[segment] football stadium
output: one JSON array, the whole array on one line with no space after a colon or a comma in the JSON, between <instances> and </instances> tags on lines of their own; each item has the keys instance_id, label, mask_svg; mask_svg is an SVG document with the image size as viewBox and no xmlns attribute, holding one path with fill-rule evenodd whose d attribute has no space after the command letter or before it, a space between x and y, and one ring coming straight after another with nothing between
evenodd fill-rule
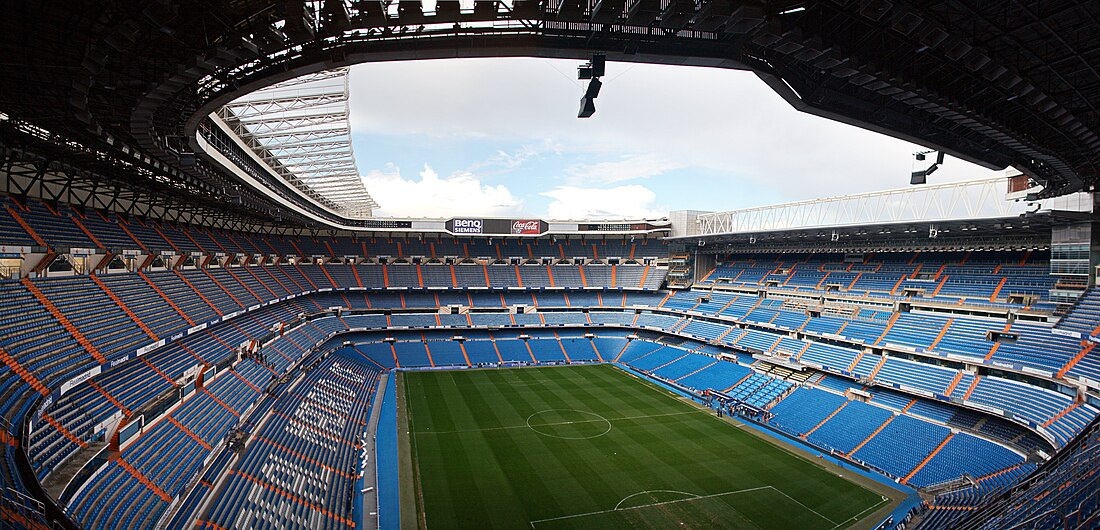
<instances>
[{"instance_id":1,"label":"football stadium","mask_svg":"<svg viewBox=\"0 0 1100 530\"><path fill-rule=\"evenodd\" d=\"M1095 187L1100 175L1100 3L1072 1L1018 2L867 0L516 0L512 1L214 0L8 2L0 19L0 367L0 529L694 528L805 529L1100 529L1100 235ZM382 216L352 157L348 69L365 63L518 57L573 61L581 81L579 119L595 115L608 62L746 71L796 111L920 145L911 174L883 177L879 190L722 210L682 209L658 217L555 219L536 215ZM998 172L990 178L928 182L940 166L958 160Z\"/></svg>"}]
</instances>

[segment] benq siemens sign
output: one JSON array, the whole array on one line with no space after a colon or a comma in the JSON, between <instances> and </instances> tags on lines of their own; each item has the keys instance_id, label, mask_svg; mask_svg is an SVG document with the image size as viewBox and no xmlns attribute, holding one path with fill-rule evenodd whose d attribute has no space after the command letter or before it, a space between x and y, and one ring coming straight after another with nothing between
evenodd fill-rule
<instances>
[{"instance_id":1,"label":"benq siemens sign","mask_svg":"<svg viewBox=\"0 0 1100 530\"><path fill-rule=\"evenodd\" d=\"M449 220L447 228L452 232L458 234L480 234L484 233L484 220L480 219L454 219L450 221Z\"/></svg>"},{"instance_id":2,"label":"benq siemens sign","mask_svg":"<svg viewBox=\"0 0 1100 530\"><path fill-rule=\"evenodd\" d=\"M512 235L540 235L546 233L549 227L545 221L532 219L482 219L456 218L447 221L445 226L448 231L457 235L499 235L503 236Z\"/></svg>"}]
</instances>

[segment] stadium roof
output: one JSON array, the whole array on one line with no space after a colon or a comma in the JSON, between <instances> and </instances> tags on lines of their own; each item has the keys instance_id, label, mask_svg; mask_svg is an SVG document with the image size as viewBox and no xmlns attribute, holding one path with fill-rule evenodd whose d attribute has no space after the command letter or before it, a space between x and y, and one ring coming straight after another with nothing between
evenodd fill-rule
<instances>
[{"instance_id":1,"label":"stadium roof","mask_svg":"<svg viewBox=\"0 0 1100 530\"><path fill-rule=\"evenodd\" d=\"M1018 216L1032 210L1051 209L1052 201L1046 207L1041 203L1013 200L1008 190L1008 180L1001 176L926 186L917 186L796 202L699 215L699 236L821 228L841 228L903 223L931 223L953 221L971 221ZM1071 209L1091 211L1091 205L1077 204ZM1069 209L1071 205L1065 204L1062 209Z\"/></svg>"},{"instance_id":2,"label":"stadium roof","mask_svg":"<svg viewBox=\"0 0 1100 530\"><path fill-rule=\"evenodd\" d=\"M221 108L217 114L264 162L289 183L319 203L348 218L367 218L378 206L365 189L356 165L350 137L348 68L338 68L286 81L242 96Z\"/></svg>"},{"instance_id":3,"label":"stadium roof","mask_svg":"<svg viewBox=\"0 0 1100 530\"><path fill-rule=\"evenodd\" d=\"M1081 193L1037 201L1026 201L1027 191L1012 191L1010 178L992 177L983 179L904 188L772 205L722 212L696 212L694 226L687 227L689 233L675 237L700 245L708 253L759 248L773 251L782 246L784 251L833 250L908 250L922 248L950 248L1007 249L1043 247L1049 245L1053 223L1089 218L1095 212L1092 194Z\"/></svg>"},{"instance_id":4,"label":"stadium roof","mask_svg":"<svg viewBox=\"0 0 1100 530\"><path fill-rule=\"evenodd\" d=\"M234 1L153 0L144 2L23 2L0 19L0 46L6 61L0 68L0 111L11 118L0 122L1 131L44 159L95 159L103 172L71 171L71 177L124 188L144 187L153 196L189 197L198 204L218 204L214 212L313 228L352 222L304 199L280 176L255 176L278 195L299 202L309 215L287 211L268 195L251 188L198 149L207 116L251 91L300 76L367 61L462 57L528 56L585 59L594 51L606 51L609 60L750 69L796 108L921 144L994 169L1015 166L1043 187L1042 195L1056 196L1094 187L1100 177L1100 84L1100 3L1062 0L1036 4L969 0L824 2L780 0L673 2L565 2L515 1L437 2L435 12L426 12L420 2L376 2L336 0ZM235 160L240 153L222 153Z\"/></svg>"}]
</instances>

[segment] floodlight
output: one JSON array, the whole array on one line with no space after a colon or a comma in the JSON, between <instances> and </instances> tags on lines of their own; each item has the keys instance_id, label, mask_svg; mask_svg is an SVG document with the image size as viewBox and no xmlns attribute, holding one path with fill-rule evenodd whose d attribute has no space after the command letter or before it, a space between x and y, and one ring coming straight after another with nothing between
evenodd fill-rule
<instances>
[{"instance_id":1,"label":"floodlight","mask_svg":"<svg viewBox=\"0 0 1100 530\"><path fill-rule=\"evenodd\" d=\"M583 80L591 80L583 96L580 101L580 106L578 114L578 118L587 118L592 116L595 112L594 99L598 97L602 84L599 78L605 74L606 55L602 54L593 54L591 61L578 66L578 79Z\"/></svg>"},{"instance_id":2,"label":"floodlight","mask_svg":"<svg viewBox=\"0 0 1100 530\"><path fill-rule=\"evenodd\" d=\"M602 82L597 78L593 78L590 82L585 93L584 97L594 99L598 97L600 90L602 86Z\"/></svg>"},{"instance_id":3,"label":"floodlight","mask_svg":"<svg viewBox=\"0 0 1100 530\"><path fill-rule=\"evenodd\" d=\"M593 77L601 77L605 75L606 54L593 54L590 63L592 70Z\"/></svg>"},{"instance_id":4,"label":"floodlight","mask_svg":"<svg viewBox=\"0 0 1100 530\"><path fill-rule=\"evenodd\" d=\"M925 184L929 175L933 174L944 161L945 152L941 151L928 150L914 153L914 158L916 162L923 162L927 159L928 155L935 153L936 157L934 162L928 167L920 171L913 171L911 174L911 185Z\"/></svg>"},{"instance_id":5,"label":"floodlight","mask_svg":"<svg viewBox=\"0 0 1100 530\"><path fill-rule=\"evenodd\" d=\"M594 100L586 96L581 98L580 103L580 108L578 114L578 118L588 118L592 116L595 112Z\"/></svg>"}]
</instances>

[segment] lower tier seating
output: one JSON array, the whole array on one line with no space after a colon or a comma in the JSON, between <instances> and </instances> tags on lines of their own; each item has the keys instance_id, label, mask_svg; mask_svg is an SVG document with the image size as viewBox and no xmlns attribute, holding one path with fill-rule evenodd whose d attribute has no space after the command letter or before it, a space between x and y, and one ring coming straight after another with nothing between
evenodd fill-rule
<instances>
[{"instance_id":1,"label":"lower tier seating","mask_svg":"<svg viewBox=\"0 0 1100 530\"><path fill-rule=\"evenodd\" d=\"M252 528L270 525L275 528L299 528L340 529L352 526L352 502L359 461L360 439L377 383L379 370L364 362L353 348L343 348L336 351L308 373L302 382L279 394L270 414L270 420L252 434L254 440L245 450L238 463L228 470L225 488L212 500L208 513L200 517L198 524L210 523L221 528Z\"/></svg>"}]
</instances>

